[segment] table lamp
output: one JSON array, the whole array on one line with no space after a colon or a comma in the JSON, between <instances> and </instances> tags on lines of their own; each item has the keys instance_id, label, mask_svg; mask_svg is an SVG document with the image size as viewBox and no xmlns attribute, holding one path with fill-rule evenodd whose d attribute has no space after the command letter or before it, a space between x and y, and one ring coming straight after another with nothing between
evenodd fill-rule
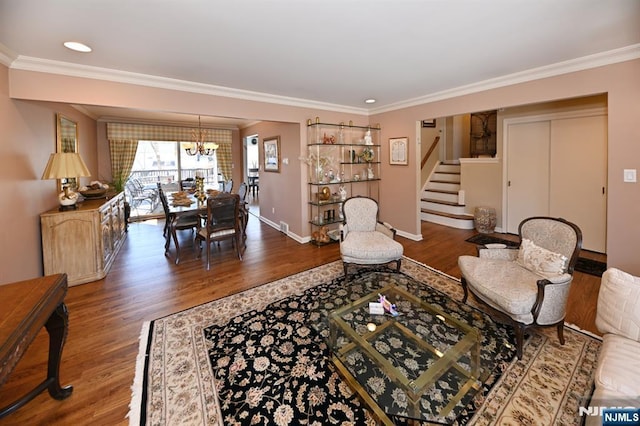
<instances>
[{"instance_id":1,"label":"table lamp","mask_svg":"<svg viewBox=\"0 0 640 426\"><path fill-rule=\"evenodd\" d=\"M42 176L42 179L63 179L71 177L85 177L90 176L90 172L82 159L78 153L53 153L50 157ZM77 209L76 203L78 198L78 194L74 190L69 184L64 184L63 191L58 196L60 204L60 211L73 209Z\"/></svg>"}]
</instances>

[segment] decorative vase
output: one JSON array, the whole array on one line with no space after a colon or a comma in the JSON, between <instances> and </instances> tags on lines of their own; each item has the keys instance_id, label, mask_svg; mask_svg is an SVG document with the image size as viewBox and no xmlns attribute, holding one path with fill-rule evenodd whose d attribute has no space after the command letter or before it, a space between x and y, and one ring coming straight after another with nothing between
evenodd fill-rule
<instances>
[{"instance_id":1,"label":"decorative vase","mask_svg":"<svg viewBox=\"0 0 640 426\"><path fill-rule=\"evenodd\" d=\"M497 222L496 212L494 208L488 207L476 207L474 213L475 228L478 232L483 233L490 233L494 232Z\"/></svg>"}]
</instances>

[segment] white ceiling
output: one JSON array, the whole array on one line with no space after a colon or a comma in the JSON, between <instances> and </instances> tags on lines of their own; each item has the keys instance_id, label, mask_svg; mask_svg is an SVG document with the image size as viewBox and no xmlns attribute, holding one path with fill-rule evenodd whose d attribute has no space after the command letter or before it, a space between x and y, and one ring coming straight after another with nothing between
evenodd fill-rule
<instances>
[{"instance_id":1,"label":"white ceiling","mask_svg":"<svg viewBox=\"0 0 640 426\"><path fill-rule=\"evenodd\" d=\"M179 83L200 85L238 97L271 97L281 102L377 112L484 83L548 71L557 73L616 57L612 52L638 56L640 45L640 0L627 0L233 0L0 0L0 60L15 68L71 70L116 78L136 76L139 80L164 78ZM85 55L67 50L61 43L70 40L86 42L94 51ZM93 108L98 117L125 115L133 112ZM372 107L363 103L369 96L378 100ZM149 112L138 111L139 118L153 119ZM245 123L226 120L231 126ZM194 117L170 117L177 120Z\"/></svg>"}]
</instances>

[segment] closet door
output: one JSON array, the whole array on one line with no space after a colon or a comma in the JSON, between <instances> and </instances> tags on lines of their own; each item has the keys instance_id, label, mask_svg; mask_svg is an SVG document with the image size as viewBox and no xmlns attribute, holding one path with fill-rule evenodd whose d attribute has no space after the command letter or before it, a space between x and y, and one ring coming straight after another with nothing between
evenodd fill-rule
<instances>
[{"instance_id":1,"label":"closet door","mask_svg":"<svg viewBox=\"0 0 640 426\"><path fill-rule=\"evenodd\" d=\"M549 166L550 124L548 120L539 122L517 123L508 125L507 174L507 232L517 234L520 222L527 217L539 215L547 215L549 211Z\"/></svg>"},{"instance_id":2,"label":"closet door","mask_svg":"<svg viewBox=\"0 0 640 426\"><path fill-rule=\"evenodd\" d=\"M606 253L606 223L607 141L607 115L552 120L551 128L551 142L550 191L549 214L554 217L562 217L575 223L581 228L583 235L583 248L594 251Z\"/></svg>"}]
</instances>

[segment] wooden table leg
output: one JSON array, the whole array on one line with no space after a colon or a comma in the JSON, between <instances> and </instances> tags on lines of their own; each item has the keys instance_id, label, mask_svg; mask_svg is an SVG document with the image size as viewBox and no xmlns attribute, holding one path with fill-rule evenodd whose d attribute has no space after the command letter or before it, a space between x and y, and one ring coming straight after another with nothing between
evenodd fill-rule
<instances>
[{"instance_id":1,"label":"wooden table leg","mask_svg":"<svg viewBox=\"0 0 640 426\"><path fill-rule=\"evenodd\" d=\"M61 387L59 379L59 370L63 347L65 342L68 331L68 311L65 304L61 303L52 314L45 326L49 334L48 378L47 379L49 392L52 397L58 400L64 399L71 395L73 388L72 386Z\"/></svg>"},{"instance_id":2,"label":"wooden table leg","mask_svg":"<svg viewBox=\"0 0 640 426\"><path fill-rule=\"evenodd\" d=\"M176 227L177 217L174 217L171 222L170 227L171 234L173 238L174 243L176 250L176 257L175 262L176 266L179 262L180 256L180 249L176 231Z\"/></svg>"},{"instance_id":3,"label":"wooden table leg","mask_svg":"<svg viewBox=\"0 0 640 426\"><path fill-rule=\"evenodd\" d=\"M72 386L61 387L59 379L59 370L62 352L68 330L68 312L65 304L61 303L50 316L45 325L49 335L49 343L48 366L47 378L30 392L5 407L0 407L0 419L17 410L38 395L46 388L52 397L58 400L63 400L70 396L73 390Z\"/></svg>"}]
</instances>

